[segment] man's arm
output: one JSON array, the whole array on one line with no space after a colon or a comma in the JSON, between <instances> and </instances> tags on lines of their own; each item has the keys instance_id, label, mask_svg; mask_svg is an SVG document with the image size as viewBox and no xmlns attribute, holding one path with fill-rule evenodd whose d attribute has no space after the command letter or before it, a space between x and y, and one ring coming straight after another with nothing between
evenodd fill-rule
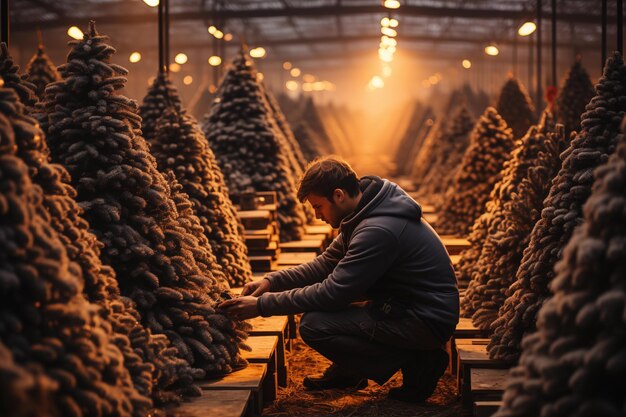
<instances>
[{"instance_id":1,"label":"man's arm","mask_svg":"<svg viewBox=\"0 0 626 417\"><path fill-rule=\"evenodd\" d=\"M311 284L303 288L297 288L277 293L266 293L258 298L257 305L260 314L264 316L294 314L309 311L330 311L340 309L356 299L363 294L386 272L396 259L398 242L397 238L389 231L377 226L367 226L355 233L345 255L326 279Z\"/></svg>"},{"instance_id":2,"label":"man's arm","mask_svg":"<svg viewBox=\"0 0 626 417\"><path fill-rule=\"evenodd\" d=\"M304 287L323 280L329 275L344 255L344 250L341 235L338 235L323 253L311 261L292 268L287 269L270 273L264 277L270 282L270 291L277 292Z\"/></svg>"}]
</instances>

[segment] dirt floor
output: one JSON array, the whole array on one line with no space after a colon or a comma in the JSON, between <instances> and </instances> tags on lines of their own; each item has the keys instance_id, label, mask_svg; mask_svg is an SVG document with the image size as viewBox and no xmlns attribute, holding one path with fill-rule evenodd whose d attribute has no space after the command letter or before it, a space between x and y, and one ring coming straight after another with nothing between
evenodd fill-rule
<instances>
[{"instance_id":1,"label":"dirt floor","mask_svg":"<svg viewBox=\"0 0 626 417\"><path fill-rule=\"evenodd\" d=\"M303 388L302 381L305 375L321 372L329 365L329 361L310 348L300 339L296 339L292 350L288 355L290 384L288 388L280 389L276 401L264 408L262 415L268 417L314 417L332 416L355 417L359 416L376 417L395 417L422 416L429 417L470 416L472 412L463 410L457 395L456 382L454 377L447 373L441 379L433 396L423 405L413 405L387 399L388 388L401 385L401 375L399 371L385 386L379 386L371 380L368 387L362 390L342 390L308 391Z\"/></svg>"}]
</instances>

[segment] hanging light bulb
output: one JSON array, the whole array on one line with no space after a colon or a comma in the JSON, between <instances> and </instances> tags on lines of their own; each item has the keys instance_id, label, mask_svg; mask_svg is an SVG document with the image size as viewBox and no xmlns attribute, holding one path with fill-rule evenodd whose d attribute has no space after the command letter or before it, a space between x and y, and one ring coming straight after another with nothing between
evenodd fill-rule
<instances>
[{"instance_id":1,"label":"hanging light bulb","mask_svg":"<svg viewBox=\"0 0 626 417\"><path fill-rule=\"evenodd\" d=\"M229 42L233 39L233 35L231 33L227 33L228 34L225 34L223 39L225 40L223 41Z\"/></svg>"},{"instance_id":2,"label":"hanging light bulb","mask_svg":"<svg viewBox=\"0 0 626 417\"><path fill-rule=\"evenodd\" d=\"M193 82L193 77L190 75L188 75L184 77L183 82L186 85L191 85Z\"/></svg>"},{"instance_id":3,"label":"hanging light bulb","mask_svg":"<svg viewBox=\"0 0 626 417\"><path fill-rule=\"evenodd\" d=\"M373 76L371 80L370 81L370 85L375 88L383 88L384 86L384 80L379 76Z\"/></svg>"},{"instance_id":4,"label":"hanging light bulb","mask_svg":"<svg viewBox=\"0 0 626 417\"><path fill-rule=\"evenodd\" d=\"M159 5L159 0L143 0L145 4L149 6L150 7L155 7Z\"/></svg>"},{"instance_id":5,"label":"hanging light bulb","mask_svg":"<svg viewBox=\"0 0 626 417\"><path fill-rule=\"evenodd\" d=\"M176 73L180 71L181 70L181 66L177 63L171 63L169 66L169 70L174 73Z\"/></svg>"},{"instance_id":6,"label":"hanging light bulb","mask_svg":"<svg viewBox=\"0 0 626 417\"><path fill-rule=\"evenodd\" d=\"M397 36L397 34L396 30L393 29L388 27L382 27L381 29L381 33L389 37L393 37Z\"/></svg>"},{"instance_id":7,"label":"hanging light bulb","mask_svg":"<svg viewBox=\"0 0 626 417\"><path fill-rule=\"evenodd\" d=\"M536 24L531 21L530 21L523 23L518 30L518 34L521 36L528 36L535 32L536 28Z\"/></svg>"},{"instance_id":8,"label":"hanging light bulb","mask_svg":"<svg viewBox=\"0 0 626 417\"><path fill-rule=\"evenodd\" d=\"M262 58L266 56L266 50L262 47L256 47L258 48L251 49L250 52L249 51L251 57L256 58Z\"/></svg>"},{"instance_id":9,"label":"hanging light bulb","mask_svg":"<svg viewBox=\"0 0 626 417\"><path fill-rule=\"evenodd\" d=\"M488 55L492 56L496 56L499 54L499 50L495 44L491 44L486 47L485 48L485 53Z\"/></svg>"},{"instance_id":10,"label":"hanging light bulb","mask_svg":"<svg viewBox=\"0 0 626 417\"><path fill-rule=\"evenodd\" d=\"M219 30L216 30L213 34L214 37L218 39L222 39L224 36L223 32Z\"/></svg>"},{"instance_id":11,"label":"hanging light bulb","mask_svg":"<svg viewBox=\"0 0 626 417\"><path fill-rule=\"evenodd\" d=\"M292 68L290 71L290 75L293 77L299 77L301 73L301 70L298 68Z\"/></svg>"},{"instance_id":12,"label":"hanging light bulb","mask_svg":"<svg viewBox=\"0 0 626 417\"><path fill-rule=\"evenodd\" d=\"M310 74L304 74L302 78L304 82L311 83L313 83L315 80L315 76L314 76Z\"/></svg>"},{"instance_id":13,"label":"hanging light bulb","mask_svg":"<svg viewBox=\"0 0 626 417\"><path fill-rule=\"evenodd\" d=\"M390 19L387 17L385 17L381 19L381 26L385 27L389 27L390 25Z\"/></svg>"},{"instance_id":14,"label":"hanging light bulb","mask_svg":"<svg viewBox=\"0 0 626 417\"><path fill-rule=\"evenodd\" d=\"M208 34L209 32L212 36L217 30L218 29L214 26L212 25L208 27Z\"/></svg>"},{"instance_id":15,"label":"hanging light bulb","mask_svg":"<svg viewBox=\"0 0 626 417\"><path fill-rule=\"evenodd\" d=\"M298 82L297 82L293 80L290 80L285 83L286 88L290 91L297 91L299 87Z\"/></svg>"},{"instance_id":16,"label":"hanging light bulb","mask_svg":"<svg viewBox=\"0 0 626 417\"><path fill-rule=\"evenodd\" d=\"M283 63L282 66L284 70L290 70L292 68L292 64L289 62L287 61Z\"/></svg>"},{"instance_id":17,"label":"hanging light bulb","mask_svg":"<svg viewBox=\"0 0 626 417\"><path fill-rule=\"evenodd\" d=\"M208 63L212 66L218 66L220 65L222 61L221 57L217 56L213 55L215 56L211 56L208 60Z\"/></svg>"},{"instance_id":18,"label":"hanging light bulb","mask_svg":"<svg viewBox=\"0 0 626 417\"><path fill-rule=\"evenodd\" d=\"M176 55L174 59L176 63L181 65L185 64L188 60L188 59L187 55L183 53L180 53Z\"/></svg>"},{"instance_id":19,"label":"hanging light bulb","mask_svg":"<svg viewBox=\"0 0 626 417\"><path fill-rule=\"evenodd\" d=\"M141 59L141 54L138 52L133 52L129 57L129 61L132 63L136 63L140 61Z\"/></svg>"},{"instance_id":20,"label":"hanging light bulb","mask_svg":"<svg viewBox=\"0 0 626 417\"><path fill-rule=\"evenodd\" d=\"M462 62L462 64L463 68L468 69L470 69L472 65L471 61L467 59L464 59Z\"/></svg>"},{"instance_id":21,"label":"hanging light bulb","mask_svg":"<svg viewBox=\"0 0 626 417\"><path fill-rule=\"evenodd\" d=\"M398 9L400 6L400 2L397 0L385 0L383 4L383 5L385 8L394 9Z\"/></svg>"},{"instance_id":22,"label":"hanging light bulb","mask_svg":"<svg viewBox=\"0 0 626 417\"><path fill-rule=\"evenodd\" d=\"M398 27L399 23L397 19L392 18L392 19L389 20L389 25L391 28L395 28Z\"/></svg>"},{"instance_id":23,"label":"hanging light bulb","mask_svg":"<svg viewBox=\"0 0 626 417\"><path fill-rule=\"evenodd\" d=\"M81 29L80 29L76 26L72 26L67 30L67 34L71 37L77 40L82 40L84 36L84 35Z\"/></svg>"}]
</instances>

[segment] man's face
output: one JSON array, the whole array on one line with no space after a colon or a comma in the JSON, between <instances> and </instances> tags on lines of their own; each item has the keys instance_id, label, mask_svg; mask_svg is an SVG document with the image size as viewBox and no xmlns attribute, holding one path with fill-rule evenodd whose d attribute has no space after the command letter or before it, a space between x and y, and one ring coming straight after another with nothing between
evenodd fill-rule
<instances>
[{"instance_id":1,"label":"man's face","mask_svg":"<svg viewBox=\"0 0 626 417\"><path fill-rule=\"evenodd\" d=\"M345 213L341 206L345 193L341 190L337 189L333 195L333 202L329 201L326 197L311 193L306 199L314 209L316 217L329 224L334 228L338 228L342 220L349 213Z\"/></svg>"}]
</instances>

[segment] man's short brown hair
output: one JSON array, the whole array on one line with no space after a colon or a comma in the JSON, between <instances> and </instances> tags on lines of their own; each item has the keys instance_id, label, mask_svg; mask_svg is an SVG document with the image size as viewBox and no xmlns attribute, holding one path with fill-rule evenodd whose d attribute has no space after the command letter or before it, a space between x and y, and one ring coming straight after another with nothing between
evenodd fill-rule
<instances>
[{"instance_id":1,"label":"man's short brown hair","mask_svg":"<svg viewBox=\"0 0 626 417\"><path fill-rule=\"evenodd\" d=\"M303 202L312 193L317 195L324 196L332 202L333 193L335 189L344 189L350 197L354 197L358 195L359 191L359 181L357 175L348 163L336 157L321 157L314 160L308 165L301 179L297 195L299 201Z\"/></svg>"}]
</instances>

